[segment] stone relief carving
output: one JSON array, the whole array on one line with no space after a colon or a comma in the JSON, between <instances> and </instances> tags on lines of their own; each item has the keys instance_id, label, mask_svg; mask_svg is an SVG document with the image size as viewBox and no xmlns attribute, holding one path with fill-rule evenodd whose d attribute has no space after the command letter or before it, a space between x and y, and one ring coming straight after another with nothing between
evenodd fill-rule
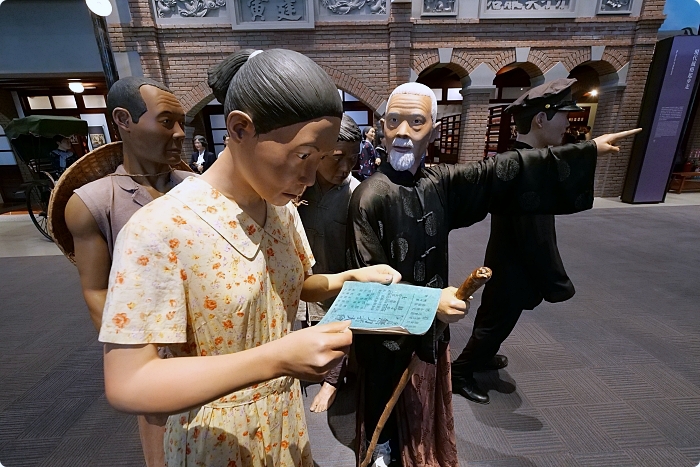
<instances>
[{"instance_id":1,"label":"stone relief carving","mask_svg":"<svg viewBox=\"0 0 700 467\"><path fill-rule=\"evenodd\" d=\"M600 0L599 7L599 13L627 13L631 12L633 0Z\"/></svg>"},{"instance_id":2,"label":"stone relief carving","mask_svg":"<svg viewBox=\"0 0 700 467\"><path fill-rule=\"evenodd\" d=\"M440 14L444 15L457 14L455 0L424 0L423 7L423 14Z\"/></svg>"},{"instance_id":3,"label":"stone relief carving","mask_svg":"<svg viewBox=\"0 0 700 467\"><path fill-rule=\"evenodd\" d=\"M302 19L303 15L297 13L296 0L282 0L275 4L277 11L276 21L298 21ZM266 5L263 5L270 0L249 0L247 3L250 13L250 21L254 22L259 20L264 21L272 18L266 18L265 13Z\"/></svg>"},{"instance_id":4,"label":"stone relief carving","mask_svg":"<svg viewBox=\"0 0 700 467\"><path fill-rule=\"evenodd\" d=\"M297 21L301 19L302 15L296 13L296 8L295 6L296 0L286 0L277 5L278 14L277 15L277 20L280 21L284 20Z\"/></svg>"},{"instance_id":5,"label":"stone relief carving","mask_svg":"<svg viewBox=\"0 0 700 467\"><path fill-rule=\"evenodd\" d=\"M386 14L386 0L321 0L321 6L325 8L328 12L334 15L363 14Z\"/></svg>"},{"instance_id":6,"label":"stone relief carving","mask_svg":"<svg viewBox=\"0 0 700 467\"><path fill-rule=\"evenodd\" d=\"M156 11L159 18L186 17L203 17L212 12L216 12L221 8L226 6L226 0L154 0Z\"/></svg>"},{"instance_id":7,"label":"stone relief carving","mask_svg":"<svg viewBox=\"0 0 700 467\"><path fill-rule=\"evenodd\" d=\"M572 0L488 0L486 3L486 11L528 10L570 10L572 5Z\"/></svg>"},{"instance_id":8,"label":"stone relief carving","mask_svg":"<svg viewBox=\"0 0 700 467\"><path fill-rule=\"evenodd\" d=\"M264 13L265 7L262 2L266 2L269 0L251 0L248 2L248 6L250 9L252 21L256 21L258 19L265 21Z\"/></svg>"}]
</instances>

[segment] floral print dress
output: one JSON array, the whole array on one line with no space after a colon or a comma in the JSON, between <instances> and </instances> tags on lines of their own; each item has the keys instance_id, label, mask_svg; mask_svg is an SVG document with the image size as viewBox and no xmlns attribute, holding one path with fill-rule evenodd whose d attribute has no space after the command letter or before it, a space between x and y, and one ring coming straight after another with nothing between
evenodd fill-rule
<instances>
[{"instance_id":1,"label":"floral print dress","mask_svg":"<svg viewBox=\"0 0 700 467\"><path fill-rule=\"evenodd\" d=\"M99 341L123 344L167 344L175 357L221 355L249 349L282 337L289 332L297 307L305 272L311 271L313 258L296 209L290 204L281 208L268 204L266 224L262 228L231 201L204 181L192 177L137 212L125 226L117 240ZM235 392L203 406L169 418L164 443L167 466L213 466L232 467L255 466L313 466L298 380L283 377ZM182 385L203 384L207 382L182 380Z\"/></svg>"}]
</instances>

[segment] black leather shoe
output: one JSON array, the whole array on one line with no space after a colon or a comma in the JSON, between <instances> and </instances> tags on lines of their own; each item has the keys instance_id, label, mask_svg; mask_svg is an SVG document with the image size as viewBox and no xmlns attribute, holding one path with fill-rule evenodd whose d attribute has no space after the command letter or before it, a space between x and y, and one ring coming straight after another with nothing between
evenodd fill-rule
<instances>
[{"instance_id":1,"label":"black leather shoe","mask_svg":"<svg viewBox=\"0 0 700 467\"><path fill-rule=\"evenodd\" d=\"M479 387L476 381L472 376L452 378L452 388L453 392L461 395L469 400L482 404L488 404L490 401L488 394Z\"/></svg>"},{"instance_id":2,"label":"black leather shoe","mask_svg":"<svg viewBox=\"0 0 700 467\"><path fill-rule=\"evenodd\" d=\"M508 363L508 358L503 355L497 354L489 360L479 365L475 366L474 371L489 371L498 370L507 367Z\"/></svg>"}]
</instances>

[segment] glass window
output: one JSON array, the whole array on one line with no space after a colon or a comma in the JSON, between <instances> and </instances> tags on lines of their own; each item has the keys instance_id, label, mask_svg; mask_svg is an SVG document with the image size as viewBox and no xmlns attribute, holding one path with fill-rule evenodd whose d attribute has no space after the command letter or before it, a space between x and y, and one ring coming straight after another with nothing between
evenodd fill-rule
<instances>
[{"instance_id":1,"label":"glass window","mask_svg":"<svg viewBox=\"0 0 700 467\"><path fill-rule=\"evenodd\" d=\"M460 94L461 88L448 88L447 91L447 100L450 101L462 101L463 97L461 93Z\"/></svg>"},{"instance_id":2,"label":"glass window","mask_svg":"<svg viewBox=\"0 0 700 467\"><path fill-rule=\"evenodd\" d=\"M17 165L17 163L12 152L0 152L0 165L13 165L11 166Z\"/></svg>"},{"instance_id":3,"label":"glass window","mask_svg":"<svg viewBox=\"0 0 700 467\"><path fill-rule=\"evenodd\" d=\"M212 134L214 139L213 143L218 145L222 145L222 149L223 147L223 139L225 134L227 134L227 133L226 129L212 129Z\"/></svg>"},{"instance_id":4,"label":"glass window","mask_svg":"<svg viewBox=\"0 0 700 467\"><path fill-rule=\"evenodd\" d=\"M34 96L32 97L28 97L29 106L33 110L52 109L52 106L48 96Z\"/></svg>"},{"instance_id":5,"label":"glass window","mask_svg":"<svg viewBox=\"0 0 700 467\"><path fill-rule=\"evenodd\" d=\"M226 128L226 124L225 119L223 114L213 114L211 115L210 116L210 122L212 129L224 129Z\"/></svg>"},{"instance_id":6,"label":"glass window","mask_svg":"<svg viewBox=\"0 0 700 467\"><path fill-rule=\"evenodd\" d=\"M0 125L0 165L16 165L16 162L10 146L9 139L5 136L4 130Z\"/></svg>"},{"instance_id":7,"label":"glass window","mask_svg":"<svg viewBox=\"0 0 700 467\"><path fill-rule=\"evenodd\" d=\"M53 96L54 105L56 109L68 109L77 108L77 104L76 101L75 96L71 95L65 95L61 96Z\"/></svg>"},{"instance_id":8,"label":"glass window","mask_svg":"<svg viewBox=\"0 0 700 467\"><path fill-rule=\"evenodd\" d=\"M368 125L369 122L368 117L368 111L364 110L360 111L344 111L349 116L356 122L358 126Z\"/></svg>"},{"instance_id":9,"label":"glass window","mask_svg":"<svg viewBox=\"0 0 700 467\"><path fill-rule=\"evenodd\" d=\"M82 96L85 108L106 108L106 104L105 99L103 95L84 95Z\"/></svg>"},{"instance_id":10,"label":"glass window","mask_svg":"<svg viewBox=\"0 0 700 467\"><path fill-rule=\"evenodd\" d=\"M442 89L432 89L433 93L434 93L437 100L440 101L443 99L443 94Z\"/></svg>"},{"instance_id":11,"label":"glass window","mask_svg":"<svg viewBox=\"0 0 700 467\"><path fill-rule=\"evenodd\" d=\"M344 92L344 101L347 102L355 102L359 101L356 97L346 92L345 94Z\"/></svg>"}]
</instances>

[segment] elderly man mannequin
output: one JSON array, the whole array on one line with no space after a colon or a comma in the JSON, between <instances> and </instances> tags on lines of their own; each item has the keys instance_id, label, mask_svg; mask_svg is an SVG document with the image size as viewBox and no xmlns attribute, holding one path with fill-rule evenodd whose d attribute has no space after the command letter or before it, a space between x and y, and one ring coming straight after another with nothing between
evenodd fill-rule
<instances>
[{"instance_id":1,"label":"elderly man mannequin","mask_svg":"<svg viewBox=\"0 0 700 467\"><path fill-rule=\"evenodd\" d=\"M543 299L552 303L568 300L575 294L574 287L566 273L556 243L555 219L553 215L504 216L494 214L491 219L491 232L486 252L484 264L492 269L493 277L485 286L475 320L471 338L459 357L452 364L452 379L453 391L475 402L489 403L488 394L479 387L473 376L474 371L496 370L507 366L507 357L496 354L500 346L513 329L524 309L533 310ZM558 79L529 90L506 109L514 116L518 133L513 149L518 150L556 146L560 144L568 126L568 112L582 109L572 100L571 88L576 79Z\"/></svg>"},{"instance_id":2,"label":"elderly man mannequin","mask_svg":"<svg viewBox=\"0 0 700 467\"><path fill-rule=\"evenodd\" d=\"M192 173L170 169L180 162L184 128L185 113L179 101L168 88L157 82L146 78L131 77L118 80L107 95L107 105L122 139L123 162L113 174L80 187L65 205L66 224L73 237L75 256L84 297L94 325L99 331L106 297L114 244L118 233L133 214L144 205L165 193ZM139 430L148 467L164 466L163 436L164 432L163 421L139 416Z\"/></svg>"},{"instance_id":3,"label":"elderly man mannequin","mask_svg":"<svg viewBox=\"0 0 700 467\"><path fill-rule=\"evenodd\" d=\"M591 208L593 199L593 179L597 155L618 150L609 143L630 133L601 136L594 141L552 150L526 150L504 154L487 161L464 164L421 167L428 146L439 134L435 96L429 88L416 82L398 86L389 98L383 123L390 163L381 165L377 173L356 189L350 203L348 225L348 258L352 267L383 263L389 264L400 272L404 281L418 285L444 289L435 321L451 323L461 319L469 308L468 304L455 298L455 287L446 287L448 276L448 235L450 230L471 225L483 219L489 211L503 214L568 213ZM432 329L423 336L358 335L355 341L358 360L364 371L364 406L358 409L360 433L370 437L397 381L415 352L425 364L417 371L379 437L379 443L373 454L374 466L394 465L415 466L458 466L450 396L449 329L438 335L435 322ZM367 446L361 442L358 451L360 459ZM567 177L563 177L565 163Z\"/></svg>"}]
</instances>

